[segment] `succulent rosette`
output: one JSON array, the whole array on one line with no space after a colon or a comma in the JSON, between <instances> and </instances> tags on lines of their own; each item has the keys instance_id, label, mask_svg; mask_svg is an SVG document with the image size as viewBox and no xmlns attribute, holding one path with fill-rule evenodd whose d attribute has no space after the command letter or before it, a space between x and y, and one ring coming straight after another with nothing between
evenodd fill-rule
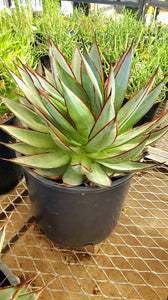
<instances>
[{"instance_id":1,"label":"succulent rosette","mask_svg":"<svg viewBox=\"0 0 168 300\"><path fill-rule=\"evenodd\" d=\"M131 97L127 103L123 105L129 79L131 66L133 46L128 47L114 68L110 67L108 78L105 81L100 51L95 39L89 52L83 42L83 53L75 46L71 67L53 41L49 39L49 46L51 70L45 69L45 77L30 68L22 64L22 67L16 66L20 74L21 78L8 69L24 95L18 95L18 102L1 96L2 101L23 123L23 127L16 127L8 125L1 125L1 128L20 141L6 145L23 155L10 160L15 163L30 167L39 175L54 179L61 178L64 184L70 186L77 186L88 181L100 186L110 187L114 177L133 172L139 172L156 167L158 163L146 162L143 158L147 146L165 134L168 130L168 126L159 126L166 118L168 114L167 110L157 118L138 127L134 126L148 111L152 106L161 92L164 79L152 89L157 70L147 84L136 94Z\"/></svg>"}]
</instances>

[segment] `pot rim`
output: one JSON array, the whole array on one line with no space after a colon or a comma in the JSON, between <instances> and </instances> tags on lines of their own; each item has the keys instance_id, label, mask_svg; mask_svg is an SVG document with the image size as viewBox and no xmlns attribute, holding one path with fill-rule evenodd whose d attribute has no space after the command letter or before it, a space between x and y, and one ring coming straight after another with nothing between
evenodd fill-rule
<instances>
[{"instance_id":1,"label":"pot rim","mask_svg":"<svg viewBox=\"0 0 168 300\"><path fill-rule=\"evenodd\" d=\"M37 180L43 184L47 185L52 188L56 188L60 190L78 192L103 192L107 190L115 188L121 184L122 184L130 180L134 175L134 173L131 173L123 176L119 178L116 178L115 182L114 180L112 186L107 188L105 187L93 186L95 187L77 186L70 186L68 187L60 184L42 176L37 174L30 169L31 168L25 167L24 166L22 167L24 172L29 174Z\"/></svg>"}]
</instances>

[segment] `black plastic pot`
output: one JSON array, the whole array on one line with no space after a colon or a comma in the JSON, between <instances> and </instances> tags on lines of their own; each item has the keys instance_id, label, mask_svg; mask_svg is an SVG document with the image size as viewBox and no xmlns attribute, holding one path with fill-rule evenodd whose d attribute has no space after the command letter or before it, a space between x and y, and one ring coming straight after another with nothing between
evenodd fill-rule
<instances>
[{"instance_id":1,"label":"black plastic pot","mask_svg":"<svg viewBox=\"0 0 168 300\"><path fill-rule=\"evenodd\" d=\"M19 166L13 163L0 159L0 194L3 194L8 192L16 186L20 180L22 176L22 167ZM12 150L1 144L0 145L0 158L4 158L8 159L16 157L16 153ZM0 129L0 142L7 143L16 141L12 138L12 137ZM17 126L19 121L17 120L15 116L12 116L5 121L4 124L13 125Z\"/></svg>"},{"instance_id":2,"label":"black plastic pot","mask_svg":"<svg viewBox=\"0 0 168 300\"><path fill-rule=\"evenodd\" d=\"M111 188L89 187L80 186L76 187L66 187L37 175L27 168L24 168L25 176L31 202L33 213L40 228L46 235L50 239L58 244L70 247L82 247L86 245L99 243L108 237L117 224L118 219L123 205L124 198L127 193L132 175L128 175L114 181L114 182Z\"/></svg>"},{"instance_id":3,"label":"black plastic pot","mask_svg":"<svg viewBox=\"0 0 168 300\"><path fill-rule=\"evenodd\" d=\"M18 284L18 282L15 276L12 272L1 259L0 261L0 283L3 282L2 287L9 286L13 286Z\"/></svg>"},{"instance_id":4,"label":"black plastic pot","mask_svg":"<svg viewBox=\"0 0 168 300\"><path fill-rule=\"evenodd\" d=\"M51 69L50 59L48 55L43 55L45 56L40 57L40 59L42 66L45 66L48 70L52 70Z\"/></svg>"}]
</instances>

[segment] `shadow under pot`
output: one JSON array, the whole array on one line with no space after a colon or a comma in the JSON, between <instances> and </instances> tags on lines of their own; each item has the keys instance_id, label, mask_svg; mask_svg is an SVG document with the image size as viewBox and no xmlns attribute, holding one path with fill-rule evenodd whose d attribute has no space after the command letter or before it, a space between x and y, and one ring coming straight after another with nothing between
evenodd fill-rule
<instances>
[{"instance_id":1,"label":"shadow under pot","mask_svg":"<svg viewBox=\"0 0 168 300\"><path fill-rule=\"evenodd\" d=\"M74 187L67 187L59 184L49 179L47 179L36 174L30 169L24 167L25 177L32 206L32 211L40 228L46 235L50 239L60 245L77 248L89 245L94 245L100 243L108 237L116 226L123 206L124 199L127 194L132 176L134 175L130 174L114 180L111 188L91 187L80 186Z\"/></svg>"},{"instance_id":2,"label":"shadow under pot","mask_svg":"<svg viewBox=\"0 0 168 300\"><path fill-rule=\"evenodd\" d=\"M8 192L16 186L19 182L22 177L22 167L13 163L6 161L2 159L1 158L9 159L17 157L15 151L8 148L4 145L0 144L0 190L0 194L4 194ZM0 130L0 142L5 143L15 142L16 140L9 135L1 129ZM10 116L7 120L2 123L4 124L17 126L21 124L20 123L15 116Z\"/></svg>"}]
</instances>

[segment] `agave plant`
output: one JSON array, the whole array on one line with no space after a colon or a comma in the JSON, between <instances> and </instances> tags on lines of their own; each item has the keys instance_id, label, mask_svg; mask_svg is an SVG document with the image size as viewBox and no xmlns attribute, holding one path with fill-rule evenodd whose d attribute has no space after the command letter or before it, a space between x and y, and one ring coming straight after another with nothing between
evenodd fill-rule
<instances>
[{"instance_id":1,"label":"agave plant","mask_svg":"<svg viewBox=\"0 0 168 300\"><path fill-rule=\"evenodd\" d=\"M0 299L3 300L37 300L41 294L44 290L52 281L51 281L46 285L40 289L39 289L34 292L26 292L30 285L34 279L33 277L33 279L24 281L24 282L15 286L1 287L0 285ZM10 216L5 224L0 230L0 253L1 253L3 246L4 241L6 233L6 229L11 216Z\"/></svg>"},{"instance_id":2,"label":"agave plant","mask_svg":"<svg viewBox=\"0 0 168 300\"><path fill-rule=\"evenodd\" d=\"M63 184L70 186L76 186L88 181L100 186L111 187L113 178L130 172L137 172L156 167L156 163L148 163L143 160L145 147L167 132L168 126L156 128L159 124L163 122L168 115L167 111L154 120L139 127L133 127L151 107L161 91L164 79L151 90L158 68L146 85L124 105L123 101L127 88L131 65L133 44L127 48L125 52L114 68L111 66L107 80L105 81L100 51L95 39L89 52L83 41L83 53L75 46L71 67L53 41L49 39L49 48L52 71L45 69L45 78L33 70L22 64L22 67L16 66L20 74L21 78L8 69L24 95L18 95L19 102L0 96L3 102L24 124L23 128L6 125L1 125L2 128L21 142L6 145L24 155L10 160L16 163L33 168L36 173L52 179L62 178Z\"/></svg>"}]
</instances>

